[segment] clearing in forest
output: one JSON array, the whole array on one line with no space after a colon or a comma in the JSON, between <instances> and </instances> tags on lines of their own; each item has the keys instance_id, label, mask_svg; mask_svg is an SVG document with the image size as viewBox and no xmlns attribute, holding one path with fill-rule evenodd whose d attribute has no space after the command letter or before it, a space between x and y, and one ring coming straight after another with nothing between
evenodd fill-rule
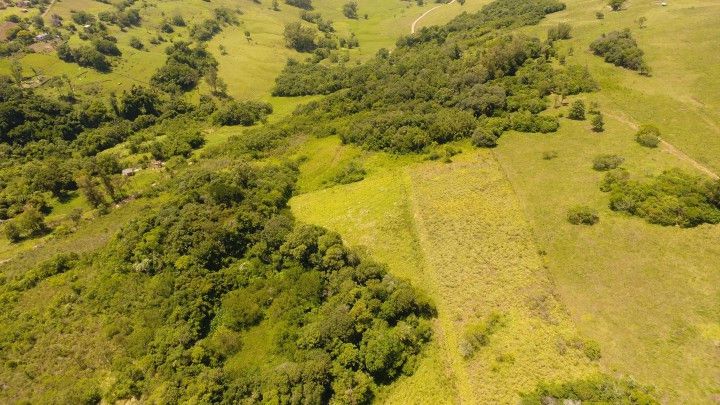
<instances>
[{"instance_id":1,"label":"clearing in forest","mask_svg":"<svg viewBox=\"0 0 720 405\"><path fill-rule=\"evenodd\" d=\"M518 392L531 391L537 383L572 376L576 378L596 370L591 360L594 344L578 336L563 307L557 298L512 190L497 163L487 151L476 150L457 157L454 163L422 163L380 171L357 183L335 187L298 196L291 201L293 211L299 220L324 226L339 232L348 243L364 247L380 261L387 263L392 273L408 278L431 296L439 311L434 344L414 375L400 381L385 395L388 403L405 403L420 398L418 388L427 393L423 398L438 398L440 402L489 403L510 403L518 401ZM484 333L487 341L472 347L470 342ZM471 328L476 333L468 337Z\"/></svg>"}]
</instances>

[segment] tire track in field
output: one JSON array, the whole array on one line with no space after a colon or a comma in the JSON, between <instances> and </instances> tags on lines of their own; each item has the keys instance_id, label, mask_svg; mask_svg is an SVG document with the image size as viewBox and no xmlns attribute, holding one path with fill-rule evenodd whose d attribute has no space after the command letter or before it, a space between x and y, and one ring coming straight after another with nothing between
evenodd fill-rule
<instances>
[{"instance_id":1,"label":"tire track in field","mask_svg":"<svg viewBox=\"0 0 720 405\"><path fill-rule=\"evenodd\" d=\"M713 179L716 180L720 179L720 176L707 166L699 162L677 147L669 142L661 138L660 142L663 150L680 159L689 163L698 170ZM610 117L628 126L634 130L639 130L639 125L627 117L623 115L611 113L605 113Z\"/></svg>"},{"instance_id":2,"label":"tire track in field","mask_svg":"<svg viewBox=\"0 0 720 405\"><path fill-rule=\"evenodd\" d=\"M411 179L410 202L427 278L438 312L438 322L443 335L443 341L461 404L488 403L518 403L520 392L529 392L540 382L560 380L568 376L581 377L597 370L597 364L592 362L580 351L573 349L561 351L557 348L577 338L578 331L555 291L553 283L544 267L528 224L510 183L506 179L499 163L492 156L482 152L475 152L459 158L457 162L425 164L410 170ZM467 355L465 334L469 327L485 320L496 314L502 318L502 326L488 337L487 343ZM511 362L504 362L502 358L511 358Z\"/></svg>"},{"instance_id":3,"label":"tire track in field","mask_svg":"<svg viewBox=\"0 0 720 405\"><path fill-rule=\"evenodd\" d=\"M411 34L414 34L416 30L416 24L422 19L435 10L443 6L452 4L457 0L451 0L450 2L438 5L430 9L425 12L412 22L411 27Z\"/></svg>"}]
</instances>

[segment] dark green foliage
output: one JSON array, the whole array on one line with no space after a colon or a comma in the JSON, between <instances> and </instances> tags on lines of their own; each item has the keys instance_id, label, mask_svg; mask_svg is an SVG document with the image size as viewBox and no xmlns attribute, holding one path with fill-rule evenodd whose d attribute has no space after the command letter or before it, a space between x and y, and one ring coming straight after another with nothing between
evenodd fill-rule
<instances>
[{"instance_id":1,"label":"dark green foliage","mask_svg":"<svg viewBox=\"0 0 720 405\"><path fill-rule=\"evenodd\" d=\"M313 9L312 4L312 0L285 0L285 3L290 5L296 7L306 10L311 10Z\"/></svg>"},{"instance_id":2,"label":"dark green foliage","mask_svg":"<svg viewBox=\"0 0 720 405\"><path fill-rule=\"evenodd\" d=\"M172 17L171 21L173 25L178 27L182 27L186 26L186 23L182 15L178 14L177 14Z\"/></svg>"},{"instance_id":3,"label":"dark green foliage","mask_svg":"<svg viewBox=\"0 0 720 405\"><path fill-rule=\"evenodd\" d=\"M649 223L671 226L692 227L705 223L715 224L720 222L720 202L717 197L718 182L690 175L676 168L665 172L645 182L631 180L625 171L612 171L607 174L601 185L601 189L610 193L610 208L615 211L620 211L646 219Z\"/></svg>"},{"instance_id":4,"label":"dark green foliage","mask_svg":"<svg viewBox=\"0 0 720 405\"><path fill-rule=\"evenodd\" d=\"M553 42L553 41L569 39L571 38L571 32L572 28L569 24L565 23L558 23L558 25L553 27L549 28L547 33L548 41Z\"/></svg>"},{"instance_id":5,"label":"dark green foliage","mask_svg":"<svg viewBox=\"0 0 720 405\"><path fill-rule=\"evenodd\" d=\"M258 122L265 119L266 116L272 113L272 106L268 103L252 101L241 101L243 102L230 101L222 105L213 115L213 120L216 124L225 126L232 125L239 125L248 126L253 125Z\"/></svg>"},{"instance_id":6,"label":"dark green foliage","mask_svg":"<svg viewBox=\"0 0 720 405\"><path fill-rule=\"evenodd\" d=\"M96 50L101 53L105 55L112 56L120 56L121 52L115 43L107 39L103 38L100 38L93 41L93 46L94 44Z\"/></svg>"},{"instance_id":7,"label":"dark green foliage","mask_svg":"<svg viewBox=\"0 0 720 405\"><path fill-rule=\"evenodd\" d=\"M342 83L345 79L347 74L344 70L335 69L322 65L302 64L293 59L289 59L281 75L276 78L276 84L272 95L279 96L290 97L314 94L329 94L342 88Z\"/></svg>"},{"instance_id":8,"label":"dark green foliage","mask_svg":"<svg viewBox=\"0 0 720 405\"><path fill-rule=\"evenodd\" d=\"M650 69L643 58L644 52L639 48L637 43L632 36L629 29L621 31L614 31L604 35L591 43L590 48L595 55L602 56L606 62L632 70L634 70L644 75L650 75Z\"/></svg>"},{"instance_id":9,"label":"dark green foliage","mask_svg":"<svg viewBox=\"0 0 720 405\"><path fill-rule=\"evenodd\" d=\"M568 118L575 120L585 120L585 103L581 100L576 100L571 106L568 114Z\"/></svg>"},{"instance_id":10,"label":"dark green foliage","mask_svg":"<svg viewBox=\"0 0 720 405\"><path fill-rule=\"evenodd\" d=\"M190 30L190 34L192 38L201 41L208 41L216 35L221 32L222 28L220 24L217 20L213 19L207 19L200 23L193 25Z\"/></svg>"},{"instance_id":11,"label":"dark green foliage","mask_svg":"<svg viewBox=\"0 0 720 405\"><path fill-rule=\"evenodd\" d=\"M72 254L59 255L0 286L5 301L41 284L60 281L68 286L67 300L47 303L49 314L26 319L23 312L8 311L0 315L3 326L0 336L7 364L35 364L47 348L23 344L27 337L41 333L59 336L54 350L65 349L71 365L50 371L38 370L34 386L44 384L50 372L83 377L65 379L52 396L72 403L153 398L162 403L200 402L205 403L320 403L371 400L377 388L414 371L419 352L430 338L433 307L406 282L388 275L384 267L361 257L343 244L339 235L314 226L294 224L287 207L298 171L289 165L251 165L238 163L216 170L189 170L170 184L176 195L156 211L148 212L124 227L110 244L85 261ZM226 369L226 360L244 348L246 332L259 327L268 332L266 345L272 354ZM78 336L88 349L104 353L100 369L74 365L85 360L81 352L67 345ZM82 329L91 322L93 329Z\"/></svg>"},{"instance_id":12,"label":"dark green foliage","mask_svg":"<svg viewBox=\"0 0 720 405\"><path fill-rule=\"evenodd\" d=\"M22 239L38 236L46 232L49 229L44 221L44 215L34 206L27 206L23 212L5 225L5 234L11 242L16 242Z\"/></svg>"},{"instance_id":13,"label":"dark green foliage","mask_svg":"<svg viewBox=\"0 0 720 405\"><path fill-rule=\"evenodd\" d=\"M576 225L592 225L596 224L599 220L599 216L595 210L589 207L585 206L576 206L568 210L567 219L571 224Z\"/></svg>"},{"instance_id":14,"label":"dark green foliage","mask_svg":"<svg viewBox=\"0 0 720 405\"><path fill-rule=\"evenodd\" d=\"M285 41L287 46L300 52L312 52L316 47L315 40L316 32L313 28L304 26L299 22L293 22L285 25L284 34Z\"/></svg>"},{"instance_id":15,"label":"dark green foliage","mask_svg":"<svg viewBox=\"0 0 720 405\"><path fill-rule=\"evenodd\" d=\"M144 48L144 44L138 38L133 36L130 39L129 45L133 48L138 50L142 50Z\"/></svg>"},{"instance_id":16,"label":"dark green foliage","mask_svg":"<svg viewBox=\"0 0 720 405\"><path fill-rule=\"evenodd\" d=\"M119 100L119 115L122 117L131 121L142 115L159 115L161 107L161 102L160 97L157 92L150 88L142 87L133 85L130 91L124 91Z\"/></svg>"},{"instance_id":17,"label":"dark green foliage","mask_svg":"<svg viewBox=\"0 0 720 405\"><path fill-rule=\"evenodd\" d=\"M609 154L597 155L593 160L593 169L599 171L606 171L617 168L624 162L624 158L617 155Z\"/></svg>"},{"instance_id":18,"label":"dark green foliage","mask_svg":"<svg viewBox=\"0 0 720 405\"><path fill-rule=\"evenodd\" d=\"M167 59L165 65L157 70L151 79L152 83L159 88L167 92L183 91L184 92L194 89L197 85L201 77L209 71L216 70L218 63L203 44L198 44L193 47L190 43L179 41L174 43L166 49Z\"/></svg>"},{"instance_id":19,"label":"dark green foliage","mask_svg":"<svg viewBox=\"0 0 720 405\"><path fill-rule=\"evenodd\" d=\"M174 156L189 157L192 151L202 146L205 141L203 136L199 131L191 132L173 132L166 136L163 140L154 142L150 147L150 151L154 158L160 160L167 160Z\"/></svg>"},{"instance_id":20,"label":"dark green foliage","mask_svg":"<svg viewBox=\"0 0 720 405\"><path fill-rule=\"evenodd\" d=\"M473 144L478 147L482 147L489 148L497 146L498 137L493 133L482 126L478 126L473 132L471 140Z\"/></svg>"},{"instance_id":21,"label":"dark green foliage","mask_svg":"<svg viewBox=\"0 0 720 405\"><path fill-rule=\"evenodd\" d=\"M608 0L608 4L614 12L615 11L620 11L627 0Z\"/></svg>"},{"instance_id":22,"label":"dark green foliage","mask_svg":"<svg viewBox=\"0 0 720 405\"><path fill-rule=\"evenodd\" d=\"M195 88L200 78L200 72L185 64L182 64L174 61L170 61L155 72L152 78L152 83L156 86L168 92L172 92L177 90L184 91L188 91Z\"/></svg>"},{"instance_id":23,"label":"dark green foliage","mask_svg":"<svg viewBox=\"0 0 720 405\"><path fill-rule=\"evenodd\" d=\"M622 404L645 405L655 405L660 403L654 396L654 390L650 387L642 386L631 380L614 378L606 375L598 374L585 379L559 383L541 383L533 393L523 394L521 404L526 405L539 405L549 403L561 403L565 401L599 404Z\"/></svg>"},{"instance_id":24,"label":"dark green foliage","mask_svg":"<svg viewBox=\"0 0 720 405\"><path fill-rule=\"evenodd\" d=\"M70 48L68 44L63 44L58 47L57 51L59 59L69 62L74 62L81 66L92 68L101 72L106 72L111 70L110 62L103 53L99 51L94 47L83 45L77 48Z\"/></svg>"},{"instance_id":25,"label":"dark green foliage","mask_svg":"<svg viewBox=\"0 0 720 405\"><path fill-rule=\"evenodd\" d=\"M656 148L660 143L660 130L656 127L652 125L642 125L638 131L635 136L636 141L641 145L650 148Z\"/></svg>"},{"instance_id":26,"label":"dark green foliage","mask_svg":"<svg viewBox=\"0 0 720 405\"><path fill-rule=\"evenodd\" d=\"M358 17L358 6L357 2L353 1L344 4L343 7L343 15L348 18L351 19L357 19Z\"/></svg>"},{"instance_id":27,"label":"dark green foliage","mask_svg":"<svg viewBox=\"0 0 720 405\"><path fill-rule=\"evenodd\" d=\"M471 137L479 122L497 138L506 130L547 133L557 130L559 123L556 117L539 114L547 108L546 97L551 94L576 94L597 88L586 69L574 66L556 70L549 61L555 50L537 39L524 36L491 31L501 21L509 27L538 21L538 17L557 8L555 2L502 0L487 6L475 16L462 15L439 32L424 30L400 42L400 47L392 53L379 52L374 59L363 65L348 67L290 61L276 81L274 95L287 96L330 93L329 97L300 108L294 118L312 117L316 120L339 120L337 132L345 142L355 143L372 150L388 150L401 153L421 152L434 143L444 143ZM424 37L432 34L434 39Z\"/></svg>"}]
</instances>

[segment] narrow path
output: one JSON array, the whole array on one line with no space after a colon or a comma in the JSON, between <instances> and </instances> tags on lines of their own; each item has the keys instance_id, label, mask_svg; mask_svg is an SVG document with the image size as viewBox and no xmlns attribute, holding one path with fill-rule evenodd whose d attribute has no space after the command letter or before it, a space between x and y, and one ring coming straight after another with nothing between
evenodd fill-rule
<instances>
[{"instance_id":1,"label":"narrow path","mask_svg":"<svg viewBox=\"0 0 720 405\"><path fill-rule=\"evenodd\" d=\"M716 180L720 179L720 176L711 169L693 158L674 145L661 138L660 142L663 150L678 158L687 162L697 169L711 178ZM609 113L605 113L610 117L619 121L625 124L634 130L639 129L639 125L623 115Z\"/></svg>"},{"instance_id":2,"label":"narrow path","mask_svg":"<svg viewBox=\"0 0 720 405\"><path fill-rule=\"evenodd\" d=\"M44 12L42 13L41 17L44 18L45 18L50 11L52 7L56 2L58 0L52 0L52 1L48 6Z\"/></svg>"},{"instance_id":3,"label":"narrow path","mask_svg":"<svg viewBox=\"0 0 720 405\"><path fill-rule=\"evenodd\" d=\"M435 10L445 5L449 5L454 3L457 0L451 0L450 2L438 5L428 10L421 15L415 20L412 22L411 27L411 34L414 34L416 30L416 24L430 13Z\"/></svg>"}]
</instances>

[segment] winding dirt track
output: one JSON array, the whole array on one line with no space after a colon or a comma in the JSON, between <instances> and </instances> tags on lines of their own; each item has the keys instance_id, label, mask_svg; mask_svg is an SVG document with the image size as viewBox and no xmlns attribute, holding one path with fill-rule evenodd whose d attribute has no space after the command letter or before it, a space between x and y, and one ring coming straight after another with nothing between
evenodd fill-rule
<instances>
[{"instance_id":1,"label":"winding dirt track","mask_svg":"<svg viewBox=\"0 0 720 405\"><path fill-rule=\"evenodd\" d=\"M428 10L421 15L415 20L412 22L411 27L411 34L415 33L416 29L416 24L422 19L435 10L441 7L447 5L452 4L457 0L451 0L450 2L438 5Z\"/></svg>"},{"instance_id":2,"label":"winding dirt track","mask_svg":"<svg viewBox=\"0 0 720 405\"><path fill-rule=\"evenodd\" d=\"M663 150L684 161L688 162L697 169L713 179L720 179L720 176L708 167L692 158L680 149L661 138L661 145ZM623 115L607 113L607 115L627 125L634 130L639 129L639 125Z\"/></svg>"}]
</instances>

